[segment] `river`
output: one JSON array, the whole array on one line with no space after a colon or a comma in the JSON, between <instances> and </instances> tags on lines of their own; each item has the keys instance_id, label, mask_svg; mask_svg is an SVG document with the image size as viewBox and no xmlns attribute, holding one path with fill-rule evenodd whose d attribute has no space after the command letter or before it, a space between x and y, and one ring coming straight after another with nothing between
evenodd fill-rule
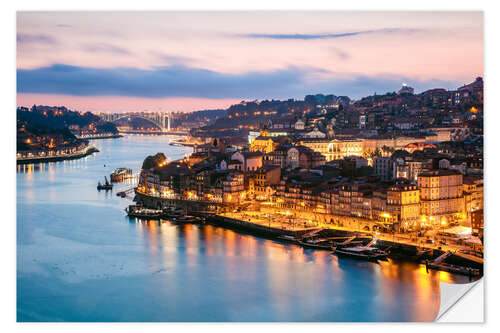
<instances>
[{"instance_id":1,"label":"river","mask_svg":"<svg viewBox=\"0 0 500 333\"><path fill-rule=\"evenodd\" d=\"M167 222L138 221L127 218L123 209L131 202L116 196L117 191L127 188L131 184L119 184L112 192L96 191L96 184L117 167L130 167L136 173L146 156L161 152L172 159L182 158L193 149L186 147L170 146L167 142L178 138L163 136L129 135L122 138L91 141L101 152L76 160L17 167L17 321L30 321L256 321L433 321L438 313L440 301L439 282L468 283L468 278L441 272L426 273L425 267L419 264L382 262L378 264L337 257L326 251L310 250L209 225L178 225Z\"/></svg>"}]
</instances>

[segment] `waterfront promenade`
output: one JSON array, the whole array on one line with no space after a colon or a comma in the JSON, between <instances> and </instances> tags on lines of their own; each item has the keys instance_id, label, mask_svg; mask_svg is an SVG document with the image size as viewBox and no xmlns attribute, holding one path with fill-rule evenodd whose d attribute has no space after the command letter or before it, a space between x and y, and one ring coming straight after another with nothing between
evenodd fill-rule
<instances>
[{"instance_id":1,"label":"waterfront promenade","mask_svg":"<svg viewBox=\"0 0 500 333\"><path fill-rule=\"evenodd\" d=\"M214 211L219 216L231 219L235 221L243 221L257 226L282 230L284 233L299 231L307 229L327 229L343 231L373 237L392 243L440 251L477 251L482 252L482 244L465 242L465 239L444 236L435 230L429 230L420 235L416 232L384 232L374 227L379 223L373 220L355 217L318 213L311 213L289 209L284 210L268 205L259 205L258 209L250 208L251 203L247 204L248 209L242 210L238 209L237 205L224 206L220 203L195 200L194 199L164 198L157 193L154 195L136 192L137 199L145 205L154 208L166 206L175 206L190 211L201 210L200 205Z\"/></svg>"},{"instance_id":2,"label":"waterfront promenade","mask_svg":"<svg viewBox=\"0 0 500 333\"><path fill-rule=\"evenodd\" d=\"M96 133L92 134L88 134L78 135L75 136L79 139L84 139L88 140L93 139L93 140L98 139L117 138L123 137L123 135L116 133Z\"/></svg>"},{"instance_id":3,"label":"waterfront promenade","mask_svg":"<svg viewBox=\"0 0 500 333\"><path fill-rule=\"evenodd\" d=\"M377 231L363 231L358 228L349 226L340 226L324 222L320 223L306 218L296 217L291 217L292 214L287 215L279 214L263 214L260 212L244 211L246 212L232 212L219 214L225 217L249 222L257 225L293 231L299 231L307 229L325 229L340 230L355 233L369 237L375 237L381 240L393 243L435 250L456 252L459 251L470 250L470 246L459 244L455 240L434 234L420 237L413 233L385 233ZM426 242L430 238L433 242ZM343 218L338 215L337 218Z\"/></svg>"},{"instance_id":4,"label":"waterfront promenade","mask_svg":"<svg viewBox=\"0 0 500 333\"><path fill-rule=\"evenodd\" d=\"M39 163L54 162L58 161L76 159L84 157L99 151L96 147L87 145L82 149L68 149L45 151L29 152L18 152L16 158L17 164L24 164Z\"/></svg>"}]
</instances>

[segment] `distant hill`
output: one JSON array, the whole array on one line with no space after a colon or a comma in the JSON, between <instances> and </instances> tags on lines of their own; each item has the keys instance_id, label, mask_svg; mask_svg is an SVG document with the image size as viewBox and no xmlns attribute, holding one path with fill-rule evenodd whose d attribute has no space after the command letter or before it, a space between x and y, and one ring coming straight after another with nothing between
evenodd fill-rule
<instances>
[{"instance_id":1,"label":"distant hill","mask_svg":"<svg viewBox=\"0 0 500 333\"><path fill-rule=\"evenodd\" d=\"M62 145L71 144L79 141L68 127L73 126L80 128L90 129L97 133L117 133L118 131L115 125L111 123L103 121L97 116L89 112L82 114L70 110L65 107L40 106L34 105L31 109L24 107L17 108L17 150L48 149Z\"/></svg>"},{"instance_id":2,"label":"distant hill","mask_svg":"<svg viewBox=\"0 0 500 333\"><path fill-rule=\"evenodd\" d=\"M97 116L89 112L82 114L78 112L70 110L63 106L60 107L50 106L35 105L30 109L23 107L17 108L17 120L27 122L30 126L49 129L56 129L67 128L70 126L75 125L81 128L85 127L94 126L100 131L105 132L118 133L116 126L111 123L103 121Z\"/></svg>"},{"instance_id":3,"label":"distant hill","mask_svg":"<svg viewBox=\"0 0 500 333\"><path fill-rule=\"evenodd\" d=\"M215 109L211 110L201 110L183 114L175 117L175 123L190 122L196 122L200 123L210 124L214 122L218 119L223 118L227 116L227 110L219 109Z\"/></svg>"}]
</instances>

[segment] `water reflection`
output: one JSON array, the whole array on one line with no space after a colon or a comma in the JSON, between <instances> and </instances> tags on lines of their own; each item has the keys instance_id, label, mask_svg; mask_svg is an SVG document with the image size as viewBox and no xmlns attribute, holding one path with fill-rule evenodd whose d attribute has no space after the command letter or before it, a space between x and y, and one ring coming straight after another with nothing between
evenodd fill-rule
<instances>
[{"instance_id":1,"label":"water reflection","mask_svg":"<svg viewBox=\"0 0 500 333\"><path fill-rule=\"evenodd\" d=\"M91 249L95 249L95 270L106 269L110 262L124 262L127 270L113 280L98 280L66 285L55 273L45 278L29 270L34 264L27 265L18 260L18 273L24 280L18 284L23 292L17 294L21 321L31 315L56 320L160 320L243 320L254 321L433 320L439 307L439 282L469 282L451 274L425 270L425 266L415 263L370 263L335 256L328 251L309 250L296 245L257 237L210 225L178 224L167 221L128 219L123 211L130 202L116 196L116 192L133 184L131 180L117 185L113 191L96 191L96 184L117 167L127 166L139 171L144 156L163 151L172 159L181 158L188 149L168 146L168 140L162 137L134 136L117 140L95 141L101 152L80 160L45 164L17 166L18 224L18 245L21 259L26 252L24 246L30 246L29 251L50 254L47 244L32 235L35 230L45 230L40 234L53 235L48 244L58 250L72 244L64 254L64 264L71 266L84 261ZM48 297L55 300L48 308L44 302Z\"/></svg>"},{"instance_id":2,"label":"water reflection","mask_svg":"<svg viewBox=\"0 0 500 333\"><path fill-rule=\"evenodd\" d=\"M296 310L290 308L294 298L300 295L315 295L320 305L322 295L328 294L328 286L336 289L339 297L348 298L361 291L353 289L344 279L364 280L362 292L368 295L377 295L385 310L398 311L402 300L411 310L405 314L408 320L430 320L439 307L439 282L454 283L465 283L465 278L445 272L426 271L425 265L418 263L394 261L390 260L377 263L358 261L334 255L329 251L309 250L296 245L260 238L211 225L176 224L162 219L162 222L154 221L143 222L144 227L138 230L147 235L147 245L153 262L159 248L169 248L169 251L163 251L163 261L171 262L179 264L181 257L191 269L198 269L202 254L204 259L216 257L223 267L225 277L230 280L241 280L241 265L245 265L245 278L265 282L262 291L274 306L274 310L282 316L287 317ZM389 314L372 309L379 317L372 320L390 320ZM238 293L237 289L230 292ZM227 297L232 297L228 291Z\"/></svg>"}]
</instances>

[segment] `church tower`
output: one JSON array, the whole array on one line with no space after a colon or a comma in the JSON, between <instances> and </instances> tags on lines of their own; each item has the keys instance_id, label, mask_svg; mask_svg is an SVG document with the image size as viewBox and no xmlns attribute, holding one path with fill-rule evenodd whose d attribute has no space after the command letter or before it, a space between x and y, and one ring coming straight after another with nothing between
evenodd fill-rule
<instances>
[{"instance_id":1,"label":"church tower","mask_svg":"<svg viewBox=\"0 0 500 333\"><path fill-rule=\"evenodd\" d=\"M333 124L329 123L327 125L327 136L329 139L333 139L335 135L334 131Z\"/></svg>"}]
</instances>

